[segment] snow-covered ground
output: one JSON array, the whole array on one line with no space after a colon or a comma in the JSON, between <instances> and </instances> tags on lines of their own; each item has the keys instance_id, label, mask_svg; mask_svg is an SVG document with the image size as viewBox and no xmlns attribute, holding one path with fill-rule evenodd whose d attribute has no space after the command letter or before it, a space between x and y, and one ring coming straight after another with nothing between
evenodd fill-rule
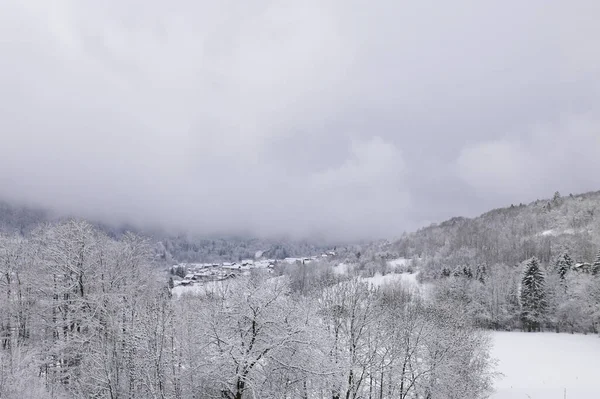
<instances>
[{"instance_id":1,"label":"snow-covered ground","mask_svg":"<svg viewBox=\"0 0 600 399\"><path fill-rule=\"evenodd\" d=\"M499 360L498 371L505 375L495 383L496 392L490 397L494 399L564 399L566 390L566 399L600 399L600 337L593 335L579 335L547 333L497 332L492 334L494 345L492 356Z\"/></svg>"},{"instance_id":2,"label":"snow-covered ground","mask_svg":"<svg viewBox=\"0 0 600 399\"><path fill-rule=\"evenodd\" d=\"M550 236L569 235L573 235L577 232L573 229L549 229L551 230L546 230L540 233L539 234L539 235L544 236ZM579 233L586 231L583 229L578 230Z\"/></svg>"},{"instance_id":3,"label":"snow-covered ground","mask_svg":"<svg viewBox=\"0 0 600 399\"><path fill-rule=\"evenodd\" d=\"M348 273L348 271L349 265L345 263L339 263L339 264L333 267L333 270L334 274L343 275Z\"/></svg>"},{"instance_id":4,"label":"snow-covered ground","mask_svg":"<svg viewBox=\"0 0 600 399\"><path fill-rule=\"evenodd\" d=\"M372 277L362 278L362 280L367 282L374 286L379 287L396 282L400 281L402 285L413 293L420 296L425 299L429 298L430 284L422 284L417 281L417 273L406 273L391 273L384 275L377 273Z\"/></svg>"},{"instance_id":5,"label":"snow-covered ground","mask_svg":"<svg viewBox=\"0 0 600 399\"><path fill-rule=\"evenodd\" d=\"M383 285L393 283L397 281L401 281L411 288L418 288L419 285L416 279L416 273L393 273L382 275L379 273L377 273L372 277L363 278L364 281L368 282L373 285L379 287Z\"/></svg>"},{"instance_id":6,"label":"snow-covered ground","mask_svg":"<svg viewBox=\"0 0 600 399\"><path fill-rule=\"evenodd\" d=\"M229 279L219 281L211 281L185 286L180 285L174 287L171 291L174 297L178 298L181 294L205 295L210 292L218 291L223 289L232 281Z\"/></svg>"},{"instance_id":7,"label":"snow-covered ground","mask_svg":"<svg viewBox=\"0 0 600 399\"><path fill-rule=\"evenodd\" d=\"M373 277L368 277L362 278L362 280L369 283L374 286L378 287L398 281L402 280L402 274L397 274L393 273L391 274L381 275L380 273L376 273Z\"/></svg>"},{"instance_id":8,"label":"snow-covered ground","mask_svg":"<svg viewBox=\"0 0 600 399\"><path fill-rule=\"evenodd\" d=\"M394 268L408 266L410 259L402 258L396 258L398 259L394 259L387 262L390 267Z\"/></svg>"}]
</instances>

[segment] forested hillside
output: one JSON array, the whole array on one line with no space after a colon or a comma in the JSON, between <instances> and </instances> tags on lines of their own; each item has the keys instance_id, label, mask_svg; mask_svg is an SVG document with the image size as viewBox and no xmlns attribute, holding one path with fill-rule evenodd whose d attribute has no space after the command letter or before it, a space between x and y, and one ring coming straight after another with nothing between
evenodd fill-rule
<instances>
[{"instance_id":1,"label":"forested hillside","mask_svg":"<svg viewBox=\"0 0 600 399\"><path fill-rule=\"evenodd\" d=\"M433 295L436 300L452 304L470 314L479 326L494 329L522 329L528 331L548 330L576 332L599 332L600 322L600 191L563 197L557 192L551 200L539 200L527 205L521 204L491 211L473 219L457 218L422 229L386 246L387 251L415 259L419 266L421 280L433 282Z\"/></svg>"},{"instance_id":2,"label":"forested hillside","mask_svg":"<svg viewBox=\"0 0 600 399\"><path fill-rule=\"evenodd\" d=\"M51 220L53 218L48 211L43 209L33 207L21 206L16 206L10 203L0 200L0 232L9 233L18 233L23 235L41 223Z\"/></svg>"},{"instance_id":3,"label":"forested hillside","mask_svg":"<svg viewBox=\"0 0 600 399\"><path fill-rule=\"evenodd\" d=\"M535 201L527 205L521 204L493 210L475 218L456 217L442 223L421 229L414 233L404 235L401 239L389 245L388 249L406 258L421 257L427 260L427 265L424 269L425 277L433 277L445 267L451 268L468 265L474 268L479 264L493 265L499 263L510 265L515 265L534 256L544 263L550 262L567 249L575 262L593 262L600 245L600 191L577 195L561 196L557 192L552 199Z\"/></svg>"}]
</instances>

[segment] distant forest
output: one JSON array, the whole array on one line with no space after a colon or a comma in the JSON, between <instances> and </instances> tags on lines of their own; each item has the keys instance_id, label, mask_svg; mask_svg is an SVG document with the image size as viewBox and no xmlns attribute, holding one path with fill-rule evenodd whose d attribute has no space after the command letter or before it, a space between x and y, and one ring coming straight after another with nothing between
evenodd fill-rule
<instances>
[{"instance_id":1,"label":"distant forest","mask_svg":"<svg viewBox=\"0 0 600 399\"><path fill-rule=\"evenodd\" d=\"M149 231L128 224L116 225L99 222L89 221L92 225L113 239L119 239L128 232L149 238L153 244L152 248L155 258L167 265L182 262L201 262L232 261L253 258L258 251L262 252L264 256L276 259L291 257L317 255L332 247L322 243L305 240L277 239L261 239L254 237L234 236L210 237L191 234L170 234L164 231L156 230ZM8 202L0 200L0 232L24 236L43 223L59 222L69 218L61 217L49 210L12 204Z\"/></svg>"}]
</instances>

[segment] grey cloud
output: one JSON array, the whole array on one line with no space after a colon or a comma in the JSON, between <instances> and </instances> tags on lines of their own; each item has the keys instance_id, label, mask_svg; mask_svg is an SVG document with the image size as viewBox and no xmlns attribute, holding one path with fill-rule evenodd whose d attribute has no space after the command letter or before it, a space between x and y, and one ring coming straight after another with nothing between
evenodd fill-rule
<instances>
[{"instance_id":1,"label":"grey cloud","mask_svg":"<svg viewBox=\"0 0 600 399\"><path fill-rule=\"evenodd\" d=\"M597 189L600 106L600 60L594 38L600 36L597 1L476 3L465 1L443 4L439 2L284 1L218 2L179 0L171 3L138 0L97 2L66 0L52 2L7 0L0 5L0 132L0 181L3 197L32 202L107 220L155 224L209 234L241 231L259 234L325 235L335 239L390 237L425 223L460 214L473 215L490 207L548 196L556 189L575 192Z\"/></svg>"},{"instance_id":2,"label":"grey cloud","mask_svg":"<svg viewBox=\"0 0 600 399\"><path fill-rule=\"evenodd\" d=\"M517 136L479 143L462 150L457 162L458 174L472 187L483 193L489 198L518 202L518 195L531 199L544 194L548 196L552 189L559 190L564 193L580 191L582 187L594 187L598 185L598 179L594 171L600 170L600 119L594 114L583 114L563 116L556 123L534 125Z\"/></svg>"}]
</instances>

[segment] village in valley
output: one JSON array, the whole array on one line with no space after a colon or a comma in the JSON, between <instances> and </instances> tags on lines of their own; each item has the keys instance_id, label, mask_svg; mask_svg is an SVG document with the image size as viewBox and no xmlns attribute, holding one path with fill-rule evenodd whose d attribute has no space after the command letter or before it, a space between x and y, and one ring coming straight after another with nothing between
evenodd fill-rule
<instances>
[{"instance_id":1,"label":"village in valley","mask_svg":"<svg viewBox=\"0 0 600 399\"><path fill-rule=\"evenodd\" d=\"M267 259L263 257L263 251L258 251L255 255L255 259L245 259L237 262L189 263L181 263L171 266L170 271L172 278L173 286L187 286L216 281L221 281L241 275L248 275L252 269L262 269L272 273L276 265L281 264L307 264L316 261L320 258L332 258L336 256L336 251L328 251L318 256L300 257L290 257L282 259Z\"/></svg>"}]
</instances>

